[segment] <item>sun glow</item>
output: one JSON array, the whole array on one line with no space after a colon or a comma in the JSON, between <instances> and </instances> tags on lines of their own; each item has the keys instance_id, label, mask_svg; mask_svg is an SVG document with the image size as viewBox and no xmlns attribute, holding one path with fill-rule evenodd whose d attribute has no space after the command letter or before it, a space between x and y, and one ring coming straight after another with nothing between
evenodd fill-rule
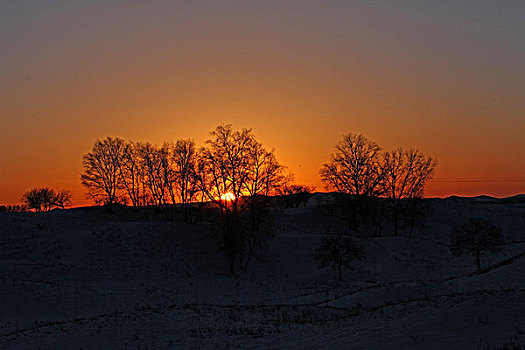
<instances>
[{"instance_id":1,"label":"sun glow","mask_svg":"<svg viewBox=\"0 0 525 350\"><path fill-rule=\"evenodd\" d=\"M222 194L220 198L223 201L233 201L237 198L236 197L233 193L229 192Z\"/></svg>"}]
</instances>

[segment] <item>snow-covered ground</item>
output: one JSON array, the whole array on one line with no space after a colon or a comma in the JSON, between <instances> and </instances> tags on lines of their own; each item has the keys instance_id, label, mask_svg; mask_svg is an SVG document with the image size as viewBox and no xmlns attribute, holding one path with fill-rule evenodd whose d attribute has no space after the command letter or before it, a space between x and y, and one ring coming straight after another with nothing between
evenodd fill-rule
<instances>
[{"instance_id":1,"label":"snow-covered ground","mask_svg":"<svg viewBox=\"0 0 525 350\"><path fill-rule=\"evenodd\" d=\"M525 205L518 200L498 201L458 198L429 200L431 210L424 227L417 227L412 237L357 237L366 248L366 260L354 263L353 268L344 272L344 282L338 282L335 271L319 268L312 256L323 234L346 229L346 224L335 218L326 216L316 206L324 198L319 194L304 208L284 209L277 219L277 236L263 254L263 260L253 262L248 271L230 277L225 259L210 236L210 225L141 219L143 212L118 207L111 213L101 208L83 208L40 214L0 214L0 348L27 349L47 348L94 349L239 348L443 349L484 349L511 341L525 343L525 254ZM502 227L506 243L499 252L482 255L482 268L509 259L508 263L478 275L472 256L453 257L448 248L450 229L474 216L486 217Z\"/></svg>"}]
</instances>

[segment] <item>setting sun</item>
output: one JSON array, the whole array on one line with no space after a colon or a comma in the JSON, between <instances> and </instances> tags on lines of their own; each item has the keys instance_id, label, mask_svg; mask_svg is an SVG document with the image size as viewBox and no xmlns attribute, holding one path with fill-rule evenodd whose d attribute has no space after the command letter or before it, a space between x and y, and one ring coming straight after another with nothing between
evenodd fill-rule
<instances>
[{"instance_id":1,"label":"setting sun","mask_svg":"<svg viewBox=\"0 0 525 350\"><path fill-rule=\"evenodd\" d=\"M233 201L237 198L236 197L233 193L229 192L228 192L221 195L220 199L224 201Z\"/></svg>"}]
</instances>

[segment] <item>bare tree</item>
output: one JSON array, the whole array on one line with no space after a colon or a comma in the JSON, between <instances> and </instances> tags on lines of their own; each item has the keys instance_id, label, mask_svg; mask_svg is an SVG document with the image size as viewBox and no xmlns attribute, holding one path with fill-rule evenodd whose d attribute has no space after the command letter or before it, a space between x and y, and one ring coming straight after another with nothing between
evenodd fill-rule
<instances>
[{"instance_id":1,"label":"bare tree","mask_svg":"<svg viewBox=\"0 0 525 350\"><path fill-rule=\"evenodd\" d=\"M285 167L278 162L273 150L269 151L264 148L258 141L254 140L252 144L252 148L249 155L251 158L249 175L244 192L247 196L244 196L243 218L247 227L245 231L244 238L245 243L244 254L241 254L241 268L246 271L249 263L253 257L261 260L257 254L259 249L267 246L268 242L275 236L273 217L274 219L274 210L269 196L277 193L290 179L292 175L285 175Z\"/></svg>"},{"instance_id":2,"label":"bare tree","mask_svg":"<svg viewBox=\"0 0 525 350\"><path fill-rule=\"evenodd\" d=\"M330 155L330 161L322 166L320 173L321 178L327 189L336 191L342 193L348 194L347 198L352 201L349 206L352 211L351 222L349 222L354 230L358 228L360 221L359 214L365 207L362 202L369 196L376 196L380 194L380 185L382 180L379 163L381 147L361 134L358 135L349 133L343 136L343 138L336 146L336 152Z\"/></svg>"},{"instance_id":3,"label":"bare tree","mask_svg":"<svg viewBox=\"0 0 525 350\"><path fill-rule=\"evenodd\" d=\"M406 199L400 214L400 219L408 226L409 230L408 236L411 237L416 226L423 227L427 226L423 219L431 209L428 202L426 202L422 197L412 198Z\"/></svg>"},{"instance_id":4,"label":"bare tree","mask_svg":"<svg viewBox=\"0 0 525 350\"><path fill-rule=\"evenodd\" d=\"M242 268L246 269L251 257L255 255L255 251L266 244L273 234L271 227L271 212L266 196L273 194L283 184L286 179L283 172L285 168L278 163L273 151L267 151L255 138L251 129L233 130L231 125L220 125L210 133L210 138L206 143L206 147L200 149L198 164L196 168L201 189L207 198L218 205L220 209L222 231L215 235L219 242L219 246L227 255L231 273L235 272L233 263L238 259Z\"/></svg>"},{"instance_id":5,"label":"bare tree","mask_svg":"<svg viewBox=\"0 0 525 350\"><path fill-rule=\"evenodd\" d=\"M223 210L221 214L221 221L219 225L212 226L213 237L215 238L219 250L224 253L228 262L229 271L232 276L235 272L235 264L236 260L241 258L244 253L245 245L245 227L243 226L239 215L233 211L227 211Z\"/></svg>"},{"instance_id":6,"label":"bare tree","mask_svg":"<svg viewBox=\"0 0 525 350\"><path fill-rule=\"evenodd\" d=\"M190 215L191 204L196 198L199 191L196 169L197 163L197 154L195 144L193 140L185 139L187 140L178 140L175 144L170 146L170 157L173 169L173 178L172 182L174 186L170 186L170 192L175 204L175 192L178 197L183 219L186 222L190 220L189 213Z\"/></svg>"},{"instance_id":7,"label":"bare tree","mask_svg":"<svg viewBox=\"0 0 525 350\"><path fill-rule=\"evenodd\" d=\"M475 263L479 272L481 269L480 256L482 252L495 252L499 250L499 246L503 244L504 240L501 234L501 229L489 221L480 218L470 219L469 222L459 227L454 228L451 235L450 249L454 255L468 254L475 256Z\"/></svg>"},{"instance_id":8,"label":"bare tree","mask_svg":"<svg viewBox=\"0 0 525 350\"><path fill-rule=\"evenodd\" d=\"M61 190L56 191L56 193L53 200L53 205L59 208L64 209L72 204L72 195L70 191L65 189L61 189Z\"/></svg>"},{"instance_id":9,"label":"bare tree","mask_svg":"<svg viewBox=\"0 0 525 350\"><path fill-rule=\"evenodd\" d=\"M273 150L268 152L255 138L251 144L251 150L248 155L250 157L249 166L249 175L245 184L244 195L244 200L251 217L251 231L255 232L259 231L261 224L270 219L271 210L269 210L270 202L268 196L274 194L287 183L289 177L284 174L285 167L278 163Z\"/></svg>"},{"instance_id":10,"label":"bare tree","mask_svg":"<svg viewBox=\"0 0 525 350\"><path fill-rule=\"evenodd\" d=\"M267 151L263 146L263 145L254 139L252 143L249 155L250 161L249 176L245 185L245 192L250 196L254 196L258 195L267 196L273 194L286 183L288 180L284 173L285 167L280 164L277 160L273 150Z\"/></svg>"},{"instance_id":11,"label":"bare tree","mask_svg":"<svg viewBox=\"0 0 525 350\"><path fill-rule=\"evenodd\" d=\"M48 211L52 208L54 201L56 193L54 190L48 187L42 188L33 188L27 192L22 195L22 201L27 205L28 209L33 209L37 212Z\"/></svg>"},{"instance_id":12,"label":"bare tree","mask_svg":"<svg viewBox=\"0 0 525 350\"><path fill-rule=\"evenodd\" d=\"M56 207L64 209L67 206L71 205L71 194L69 190L62 190L56 191L55 189L48 187L44 187L42 188L34 188L23 194L22 200L26 205L29 210L33 209L37 212L47 212Z\"/></svg>"},{"instance_id":13,"label":"bare tree","mask_svg":"<svg viewBox=\"0 0 525 350\"><path fill-rule=\"evenodd\" d=\"M364 258L364 247L358 244L350 238L341 234L338 234L333 236L327 236L323 237L321 244L317 249L314 257L319 263L321 267L331 266L332 269L337 269L339 281L343 281L342 272L343 267L349 268L352 260L360 260Z\"/></svg>"},{"instance_id":14,"label":"bare tree","mask_svg":"<svg viewBox=\"0 0 525 350\"><path fill-rule=\"evenodd\" d=\"M398 229L400 216L407 205L412 203L407 199L422 198L424 194L425 185L433 177L437 163L435 159L424 155L418 150L411 149L407 151L400 148L390 152L385 153L382 166L383 178L383 189L384 193L390 200L390 206L394 228L394 234L398 235Z\"/></svg>"},{"instance_id":15,"label":"bare tree","mask_svg":"<svg viewBox=\"0 0 525 350\"><path fill-rule=\"evenodd\" d=\"M166 141L161 148L150 143L127 142L120 165L120 174L121 186L134 206L153 204L162 208L168 219L173 219L177 202L181 204L184 220L187 219L187 212L199 189L195 171L197 155L194 142L190 140L179 140L175 143Z\"/></svg>"},{"instance_id":16,"label":"bare tree","mask_svg":"<svg viewBox=\"0 0 525 350\"><path fill-rule=\"evenodd\" d=\"M220 249L225 252L228 259L230 273L234 274L234 264L236 259L243 254L245 230L240 219L239 201L250 175L250 167L252 160L250 156L254 139L251 129L244 129L240 131L234 131L230 125L220 125L214 131L210 132L210 139L206 141L207 147L201 147L198 168L198 177L201 188L206 197L220 207L221 217L221 231L215 234Z\"/></svg>"},{"instance_id":17,"label":"bare tree","mask_svg":"<svg viewBox=\"0 0 525 350\"><path fill-rule=\"evenodd\" d=\"M243 237L242 235L243 245L240 254L240 265L243 270L247 271L248 265L253 258L261 260L258 254L259 249L267 246L270 241L274 238L276 234L274 228L274 210L271 205L271 203L266 196L257 195L246 198L247 204L242 210L241 217L243 228Z\"/></svg>"},{"instance_id":18,"label":"bare tree","mask_svg":"<svg viewBox=\"0 0 525 350\"><path fill-rule=\"evenodd\" d=\"M140 167L144 173L144 184L155 205L162 207L168 203L167 180L166 172L168 168L168 153L166 147L159 147L149 143L141 143L139 147L140 159Z\"/></svg>"},{"instance_id":19,"label":"bare tree","mask_svg":"<svg viewBox=\"0 0 525 350\"><path fill-rule=\"evenodd\" d=\"M138 207L146 204L146 186L144 176L144 172L141 166L141 161L140 154L141 144L132 142L126 142L122 160L119 162L121 177L120 177L122 186L125 190L129 199L133 206Z\"/></svg>"},{"instance_id":20,"label":"bare tree","mask_svg":"<svg viewBox=\"0 0 525 350\"><path fill-rule=\"evenodd\" d=\"M121 163L124 158L125 150L125 141L119 138L108 137L103 140L97 140L94 144L91 151L83 155L83 160L84 172L81 176L81 181L88 191L88 197L94 199L96 203L112 204L120 200L120 195L119 191L121 186Z\"/></svg>"},{"instance_id":21,"label":"bare tree","mask_svg":"<svg viewBox=\"0 0 525 350\"><path fill-rule=\"evenodd\" d=\"M201 148L200 153L200 159L199 174L203 190L208 198L221 206L224 210L228 211L233 210L235 213L238 209L239 199L243 194L243 190L245 190L251 173L251 165L253 161L251 155L255 139L250 128L239 131L234 131L230 125L220 125L214 131L210 132L211 138L206 141L207 147ZM225 203L221 199L227 194L231 194L231 203Z\"/></svg>"},{"instance_id":22,"label":"bare tree","mask_svg":"<svg viewBox=\"0 0 525 350\"><path fill-rule=\"evenodd\" d=\"M383 218L385 215L386 210L385 205L385 199L380 197L374 196L366 197L362 204L363 208L362 212L362 216L363 220L367 222L374 235L374 236L378 237L382 235L383 225ZM407 222L409 219L407 215ZM410 221L411 224L414 221Z\"/></svg>"}]
</instances>

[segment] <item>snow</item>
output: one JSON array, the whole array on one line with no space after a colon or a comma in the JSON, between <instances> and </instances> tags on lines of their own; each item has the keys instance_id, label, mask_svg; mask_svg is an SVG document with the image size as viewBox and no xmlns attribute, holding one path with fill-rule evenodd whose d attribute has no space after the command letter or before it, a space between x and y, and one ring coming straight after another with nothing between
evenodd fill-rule
<instances>
[{"instance_id":1,"label":"snow","mask_svg":"<svg viewBox=\"0 0 525 350\"><path fill-rule=\"evenodd\" d=\"M432 199L425 227L416 227L412 238L401 236L361 237L355 238L366 247L367 258L344 272L344 282L338 282L335 271L319 268L312 257L322 234L348 230L343 221L324 214L316 208L330 198L316 194L306 207L282 210L277 219L278 236L262 254L262 261L254 261L248 271L229 276L227 262L216 248L207 223L191 225L180 222L163 222L159 214L152 214L146 222L140 209L118 208L111 212L98 208L58 210L46 214L18 213L0 213L0 348L26 349L43 348L124 349L189 348L414 349L482 349L512 341L525 343L525 208L520 204L472 199ZM501 225L506 242L499 253L482 254L482 268L510 259L509 263L479 275L471 256L452 257L448 249L449 233L453 227L477 215Z\"/></svg>"}]
</instances>

